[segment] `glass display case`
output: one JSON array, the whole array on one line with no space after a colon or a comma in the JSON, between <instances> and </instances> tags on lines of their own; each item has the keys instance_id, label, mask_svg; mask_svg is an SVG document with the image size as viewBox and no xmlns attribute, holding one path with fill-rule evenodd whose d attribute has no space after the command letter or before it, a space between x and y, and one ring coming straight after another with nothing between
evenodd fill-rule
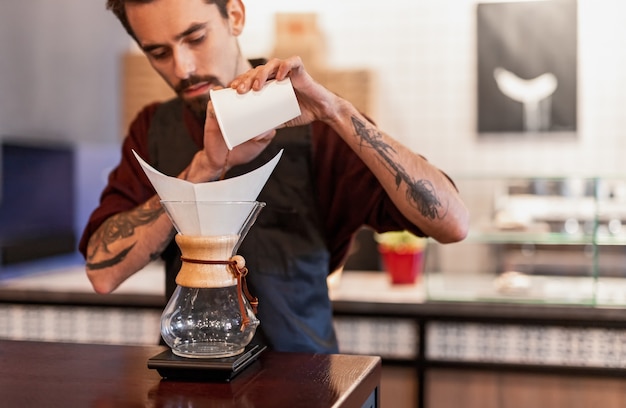
<instances>
[{"instance_id":1,"label":"glass display case","mask_svg":"<svg viewBox=\"0 0 626 408\"><path fill-rule=\"evenodd\" d=\"M479 177L455 177L455 181L470 211L471 221L469 234L463 242L444 245L429 241L425 269L424 284L429 300L543 303L601 306L626 306L626 177L505 177L483 176Z\"/></svg>"}]
</instances>

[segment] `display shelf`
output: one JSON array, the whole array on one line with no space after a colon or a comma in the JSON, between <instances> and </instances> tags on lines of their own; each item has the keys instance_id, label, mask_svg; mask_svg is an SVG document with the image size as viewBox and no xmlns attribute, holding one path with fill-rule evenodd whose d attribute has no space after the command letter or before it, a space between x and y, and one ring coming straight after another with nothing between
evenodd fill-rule
<instances>
[{"instance_id":1,"label":"display shelf","mask_svg":"<svg viewBox=\"0 0 626 408\"><path fill-rule=\"evenodd\" d=\"M626 177L610 176L577 177L555 176L478 176L454 177L459 190L468 206L472 220L467 238L462 242L450 245L441 245L433 241L428 246L425 283L427 300L502 302L579 305L584 306L626 306L626 297L614 288L626 289Z\"/></svg>"}]
</instances>

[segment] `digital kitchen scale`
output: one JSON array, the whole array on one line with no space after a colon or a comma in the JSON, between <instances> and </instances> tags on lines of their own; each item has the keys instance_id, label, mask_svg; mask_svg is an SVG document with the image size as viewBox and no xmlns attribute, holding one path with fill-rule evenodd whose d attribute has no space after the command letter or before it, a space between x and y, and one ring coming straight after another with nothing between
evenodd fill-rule
<instances>
[{"instance_id":1,"label":"digital kitchen scale","mask_svg":"<svg viewBox=\"0 0 626 408\"><path fill-rule=\"evenodd\" d=\"M155 356L148 359L148 368L155 369L164 379L173 380L216 381L229 381L242 371L257 359L267 346L255 344L249 344L241 354L235 356L220 358L188 358L177 356L169 349Z\"/></svg>"}]
</instances>

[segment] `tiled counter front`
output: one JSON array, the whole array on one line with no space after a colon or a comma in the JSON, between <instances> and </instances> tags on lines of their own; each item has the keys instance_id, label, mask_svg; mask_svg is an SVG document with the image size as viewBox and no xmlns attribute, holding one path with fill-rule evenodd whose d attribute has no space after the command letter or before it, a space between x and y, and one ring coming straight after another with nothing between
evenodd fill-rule
<instances>
[{"instance_id":1,"label":"tiled counter front","mask_svg":"<svg viewBox=\"0 0 626 408\"><path fill-rule=\"evenodd\" d=\"M81 343L114 344L143 345L155 345L159 343L160 321L161 312L157 309L106 307L92 307L48 305L0 304L0 339Z\"/></svg>"},{"instance_id":2,"label":"tiled counter front","mask_svg":"<svg viewBox=\"0 0 626 408\"><path fill-rule=\"evenodd\" d=\"M626 329L608 328L566 327L535 325L495 324L429 321L425 323L424 358L425 362L442 363L517 365L605 369L626 369ZM410 361L418 359L420 351L419 322L412 319L351 317L341 316L334 319L342 353L379 355L388 360Z\"/></svg>"},{"instance_id":3,"label":"tiled counter front","mask_svg":"<svg viewBox=\"0 0 626 408\"><path fill-rule=\"evenodd\" d=\"M419 333L417 323L412 319L353 317L337 316L334 321L341 353L375 355L394 360L414 360L418 357Z\"/></svg>"},{"instance_id":4,"label":"tiled counter front","mask_svg":"<svg viewBox=\"0 0 626 408\"><path fill-rule=\"evenodd\" d=\"M505 364L564 367L621 369L626 369L626 329L611 328L569 327L538 325L494 324L434 321L427 323L426 334L426 361Z\"/></svg>"},{"instance_id":5,"label":"tiled counter front","mask_svg":"<svg viewBox=\"0 0 626 408\"><path fill-rule=\"evenodd\" d=\"M423 368L431 365L458 366L506 366L566 369L613 373L626 370L626 309L547 305L461 302L426 302L419 285L393 287L389 284L384 274L367 272L344 272L340 286L331 292L335 307L335 325L342 352L351 353L377 354L389 361L414 361Z\"/></svg>"}]
</instances>

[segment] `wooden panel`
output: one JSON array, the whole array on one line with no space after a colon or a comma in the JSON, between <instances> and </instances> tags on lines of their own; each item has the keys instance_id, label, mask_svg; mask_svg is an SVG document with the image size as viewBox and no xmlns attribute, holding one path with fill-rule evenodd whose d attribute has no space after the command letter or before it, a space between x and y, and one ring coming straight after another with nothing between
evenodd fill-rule
<instances>
[{"instance_id":1,"label":"wooden panel","mask_svg":"<svg viewBox=\"0 0 626 408\"><path fill-rule=\"evenodd\" d=\"M372 116L374 115L372 107L371 97L374 86L374 76L372 72L365 69L344 70L330 69L316 70L310 72L314 79L327 88L352 103L357 109L366 114Z\"/></svg>"},{"instance_id":2,"label":"wooden panel","mask_svg":"<svg viewBox=\"0 0 626 408\"><path fill-rule=\"evenodd\" d=\"M396 366L384 364L382 369L381 388L381 407L404 408L415 408L417 401L417 377L415 367L408 367ZM433 407L437 407L435 404Z\"/></svg>"},{"instance_id":3,"label":"wooden panel","mask_svg":"<svg viewBox=\"0 0 626 408\"><path fill-rule=\"evenodd\" d=\"M426 407L449 408L462 406L466 408L504 408L550 407L585 408L593 407L612 408L622 408L626 406L626 379L609 377L592 377L523 373L490 372L474 371L433 369L428 371L426 383Z\"/></svg>"},{"instance_id":4,"label":"wooden panel","mask_svg":"<svg viewBox=\"0 0 626 408\"><path fill-rule=\"evenodd\" d=\"M309 70L319 67L325 66L327 55L326 45L324 37L318 25L318 17L316 13L276 13L275 18L275 27L276 41L274 46L273 55L278 58L285 58L296 55L300 56Z\"/></svg>"},{"instance_id":5,"label":"wooden panel","mask_svg":"<svg viewBox=\"0 0 626 408\"><path fill-rule=\"evenodd\" d=\"M144 54L136 53L127 53L123 56L122 65L123 72L122 77L122 136L126 135L130 124L140 110L146 105L153 102L166 100L175 96L174 92L170 87L156 72L151 66Z\"/></svg>"}]
</instances>

